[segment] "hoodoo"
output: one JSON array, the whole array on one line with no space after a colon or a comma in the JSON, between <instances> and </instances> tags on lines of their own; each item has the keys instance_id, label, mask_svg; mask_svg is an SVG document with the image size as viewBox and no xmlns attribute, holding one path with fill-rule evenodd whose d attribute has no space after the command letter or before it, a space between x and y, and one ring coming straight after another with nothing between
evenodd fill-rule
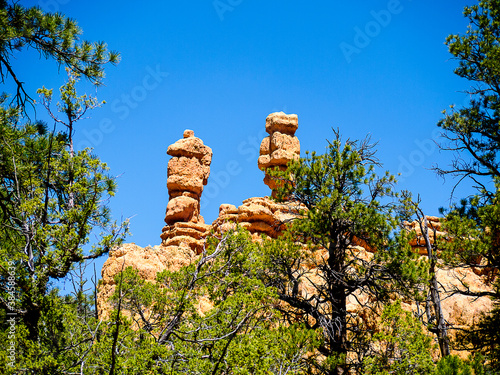
<instances>
[{"instance_id":1,"label":"hoodoo","mask_svg":"<svg viewBox=\"0 0 500 375\"><path fill-rule=\"evenodd\" d=\"M282 112L277 112L269 115L266 120L266 132L270 135L264 138L260 146L260 155L258 159L258 167L265 172L264 183L270 187L272 191L272 196L275 197L276 181L269 175L268 171L277 167L282 171L286 170L287 164L289 161L298 159L300 156L300 143L295 133L298 128L298 116L294 114L288 115Z\"/></svg>"},{"instance_id":2,"label":"hoodoo","mask_svg":"<svg viewBox=\"0 0 500 375\"><path fill-rule=\"evenodd\" d=\"M210 147L204 145L202 140L194 136L194 132L190 130L184 130L184 137L168 147L167 154L172 157L168 163L167 176L167 187L169 194L169 200L166 211L165 221L167 225L162 230L161 238L163 246L178 246L185 244L198 254L202 251L204 240L211 226L205 224L203 218L200 214L200 200L203 188L207 183L210 172L210 166L212 158L212 151Z\"/></svg>"}]
</instances>

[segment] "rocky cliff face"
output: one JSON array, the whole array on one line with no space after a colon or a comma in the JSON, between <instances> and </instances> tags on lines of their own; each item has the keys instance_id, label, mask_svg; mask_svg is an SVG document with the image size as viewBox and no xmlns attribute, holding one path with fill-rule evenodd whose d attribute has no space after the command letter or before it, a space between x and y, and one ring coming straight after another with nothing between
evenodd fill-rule
<instances>
[{"instance_id":1,"label":"rocky cliff face","mask_svg":"<svg viewBox=\"0 0 500 375\"><path fill-rule=\"evenodd\" d=\"M154 282L157 272L167 269L176 270L193 261L202 252L206 238L212 230L215 234L221 234L233 228L238 224L251 232L254 240L258 240L262 234L275 238L282 232L288 222L296 218L301 208L296 202L277 203L268 197L249 198L237 207L232 204L222 204L219 209L219 217L210 225L205 224L200 212L200 198L209 177L212 152L191 130L186 130L182 139L168 147L167 154L171 156L168 166L167 186L169 194L169 200L166 211L165 222L161 235L161 244L157 246L142 248L133 244L126 244L111 252L102 269L102 277L98 298L98 308L102 316L109 315L110 307L107 301L114 291L114 277L123 268L130 266L136 268L144 279ZM270 114L266 120L266 130L269 135L261 143L258 167L265 172L264 182L270 187L273 195L276 184L269 175L269 169L277 167L285 171L287 162L300 157L300 144L295 134L298 127L298 119L296 115L287 115L281 112ZM445 288L441 290L445 317L449 323L458 327L464 327L472 324L480 317L481 313L491 310L491 301L486 297L476 299L446 292L458 285L460 278L469 284L472 290L480 291L491 289L481 277L470 269L456 270L448 270L440 269L437 274L439 282ZM408 228L416 230L417 236L411 243L412 247L421 254L426 254L418 223L408 223ZM431 229L431 241L442 235L440 218L428 217L428 224ZM373 256L363 243L359 243L353 248L368 257ZM348 310L354 312L359 310L359 303L353 298L348 305ZM357 296L362 301L364 296ZM414 308L408 304L407 309Z\"/></svg>"}]
</instances>

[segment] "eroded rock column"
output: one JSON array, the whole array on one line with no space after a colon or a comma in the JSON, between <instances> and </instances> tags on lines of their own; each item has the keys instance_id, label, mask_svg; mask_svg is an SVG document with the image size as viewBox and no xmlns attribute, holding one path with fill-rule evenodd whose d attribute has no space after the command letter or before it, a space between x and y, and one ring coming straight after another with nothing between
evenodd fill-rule
<instances>
[{"instance_id":1,"label":"eroded rock column","mask_svg":"<svg viewBox=\"0 0 500 375\"><path fill-rule=\"evenodd\" d=\"M204 185L206 185L210 172L210 166L212 158L212 151L210 147L204 145L202 140L194 136L194 131L186 130L183 138L168 147L167 154L173 157L168 161L167 177L167 187L169 194L169 200L166 211L165 221L167 225L162 229L162 246L180 246L184 243L197 253L201 252L203 245L203 240L209 230L210 226L204 224L204 220L200 213L200 200Z\"/></svg>"},{"instance_id":2,"label":"eroded rock column","mask_svg":"<svg viewBox=\"0 0 500 375\"><path fill-rule=\"evenodd\" d=\"M265 172L264 183L270 187L272 191L272 197L276 196L275 190L277 186L276 181L269 175L268 171L277 167L282 171L286 170L287 164L289 161L298 159L300 156L300 143L295 134L298 127L298 117L294 114L288 115L282 112L277 112L269 115L266 119L266 132L270 135L263 139L260 148L260 156L258 160L258 167Z\"/></svg>"},{"instance_id":3,"label":"eroded rock column","mask_svg":"<svg viewBox=\"0 0 500 375\"><path fill-rule=\"evenodd\" d=\"M300 215L300 211L306 208L299 203L290 201L278 203L267 197L248 198L238 207L228 204L220 205L219 216L213 223L213 228L216 233L223 233L234 228L237 224L249 230L254 240L259 241L262 234L275 238L279 236L289 222ZM258 167L266 173L264 181L273 191L275 197L276 182L270 177L268 170L276 167L286 171L287 163L300 157L300 142L294 135L298 127L298 120L297 115L287 115L282 112L270 114L266 120L266 130L269 135L261 143Z\"/></svg>"}]
</instances>

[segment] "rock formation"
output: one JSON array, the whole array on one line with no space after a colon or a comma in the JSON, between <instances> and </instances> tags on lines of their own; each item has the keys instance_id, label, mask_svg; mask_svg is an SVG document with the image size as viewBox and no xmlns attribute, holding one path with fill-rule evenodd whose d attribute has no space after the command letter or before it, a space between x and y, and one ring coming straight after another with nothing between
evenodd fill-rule
<instances>
[{"instance_id":1,"label":"rock formation","mask_svg":"<svg viewBox=\"0 0 500 375\"><path fill-rule=\"evenodd\" d=\"M272 238L276 238L283 230L288 223L299 215L301 210L305 208L295 202L278 203L267 197L260 197L246 199L239 207L229 204L222 204L219 209L219 216L213 223L214 232L219 233L223 233L234 228L238 225L246 229L251 233L254 240L258 240L262 234L266 235Z\"/></svg>"},{"instance_id":2,"label":"rock formation","mask_svg":"<svg viewBox=\"0 0 500 375\"><path fill-rule=\"evenodd\" d=\"M163 246L177 246L186 245L198 254L203 250L204 240L211 226L205 224L203 218L200 214L200 200L204 185L206 185L210 172L210 166L212 158L212 150L203 144L203 141L195 136L193 130L186 130L183 138L168 147L167 154L173 157L168 161L167 180L167 187L169 194L169 200L166 211L165 221L167 225L162 230L161 238Z\"/></svg>"},{"instance_id":3,"label":"rock formation","mask_svg":"<svg viewBox=\"0 0 500 375\"><path fill-rule=\"evenodd\" d=\"M410 241L410 245L412 246L413 250L417 252L422 255L427 255L427 250L425 242L420 225L419 221L414 221L410 223L406 222L404 224L407 230L416 234L414 235ZM447 234L442 231L442 223L439 217L431 216L426 216L427 220L428 233L430 241L432 245L437 237L443 237Z\"/></svg>"},{"instance_id":4,"label":"rock formation","mask_svg":"<svg viewBox=\"0 0 500 375\"><path fill-rule=\"evenodd\" d=\"M229 204L222 204L219 209L219 217L214 221L213 226L215 232L222 233L238 225L248 230L256 241L263 234L275 239L283 231L286 224L299 215L301 210L306 208L295 202L278 203L266 196L246 199L239 207ZM286 170L287 163L300 157L300 142L294 134L298 128L298 117L294 114L288 115L282 112L275 112L266 117L266 131L269 135L262 140L260 147L260 155L258 159L258 167L265 172L264 183L270 187L274 197L277 183L269 174L269 170L277 167L282 171Z\"/></svg>"},{"instance_id":5,"label":"rock formation","mask_svg":"<svg viewBox=\"0 0 500 375\"><path fill-rule=\"evenodd\" d=\"M102 279L99 286L98 309L103 317L108 316L110 309L108 299L113 293L115 287L114 276L124 267L131 266L137 269L141 277L148 281L155 281L156 273L166 269L175 271L197 259L203 249L207 235L212 231L219 234L226 232L238 225L247 229L252 233L252 238L257 242L263 234L275 239L282 232L288 222L300 215L304 207L292 201L278 203L268 197L247 199L238 207L231 204L222 204L219 209L219 215L212 225L205 224L200 212L200 197L209 177L212 150L195 137L193 131L186 130L183 138L169 147L167 153L172 157L168 163L167 185L169 196L165 219L166 224L161 233L162 244L157 246L142 248L133 244L126 244L110 252L109 257L102 269ZM462 278L473 290L482 291L490 290L491 286L485 283L485 279L472 269L438 269L437 274L438 282L446 289L441 289L442 305L445 317L450 324L456 327L464 327L472 325L483 313L490 310L492 305L491 300L486 297L476 299L447 292L459 283ZM280 113L270 114L266 120L266 130L269 135L261 143L258 167L265 172L264 182L274 191L276 183L269 175L269 169L276 167L284 171L288 162L300 156L300 143L294 135L298 125L297 116ZM423 255L427 254L418 222L407 223L407 229L415 231L416 235L410 244L415 251ZM447 235L442 230L442 223L439 218L427 216L431 243L437 237ZM375 249L371 249L362 240L358 240L352 249L368 259L373 256ZM365 301L366 297L360 294L348 301L347 310L363 315L358 301ZM321 283L320 277L315 280L316 264L305 265L311 272L311 282ZM326 259L327 253L316 252L318 257ZM407 310L415 309L414 305L406 305ZM315 293L312 285L310 293Z\"/></svg>"},{"instance_id":6,"label":"rock formation","mask_svg":"<svg viewBox=\"0 0 500 375\"><path fill-rule=\"evenodd\" d=\"M272 196L275 197L276 181L269 175L269 171L277 167L282 171L286 170L287 163L292 160L297 160L300 156L300 143L297 137L294 135L298 127L298 118L296 114L287 115L282 112L277 112L269 115L266 119L266 132L270 135L264 138L260 146L260 156L258 159L258 167L265 172L264 183L270 187L272 191Z\"/></svg>"},{"instance_id":7,"label":"rock formation","mask_svg":"<svg viewBox=\"0 0 500 375\"><path fill-rule=\"evenodd\" d=\"M138 270L139 276L149 282L155 282L157 273L167 269L174 271L178 270L182 267L190 264L195 255L189 247L185 246L166 246L159 245L152 247L150 246L143 248L132 243L122 245L122 246L109 252L109 257L104 264L101 271L102 278L99 283L99 290L97 298L97 306L100 317L105 318L109 317L111 307L108 301L113 294L115 289L115 276L122 270L130 266Z\"/></svg>"},{"instance_id":8,"label":"rock formation","mask_svg":"<svg viewBox=\"0 0 500 375\"><path fill-rule=\"evenodd\" d=\"M202 140L194 136L194 132L190 130L184 130L183 138L168 147L167 154L173 157L168 161L167 178L167 187L169 195L165 218L166 226L163 227L161 235L162 243L158 246L142 248L134 244L126 244L110 252L108 260L103 265L98 297L98 309L103 316L108 316L110 309L108 299L113 294L115 287L114 276L127 267L131 266L138 270L141 277L150 282L155 282L157 272L167 269L174 271L190 263L194 257L202 252L206 237L212 227L204 223L204 219L200 214L200 200L204 185L206 185L210 172L210 167L212 156L212 150L203 144Z\"/></svg>"},{"instance_id":9,"label":"rock formation","mask_svg":"<svg viewBox=\"0 0 500 375\"><path fill-rule=\"evenodd\" d=\"M427 250L424 237L418 221L414 221L410 223L406 222L404 224L407 230L414 233L414 234L411 238L409 243L413 250L419 254L427 256ZM429 240L432 245L438 238L446 240L448 234L444 231L443 224L445 219L433 216L426 216L427 222ZM477 267L471 267L470 271L480 276L487 276L487 280L491 281L497 276L493 269L485 266L485 259L478 255L474 260ZM440 254L440 252L438 248L438 258Z\"/></svg>"}]
</instances>

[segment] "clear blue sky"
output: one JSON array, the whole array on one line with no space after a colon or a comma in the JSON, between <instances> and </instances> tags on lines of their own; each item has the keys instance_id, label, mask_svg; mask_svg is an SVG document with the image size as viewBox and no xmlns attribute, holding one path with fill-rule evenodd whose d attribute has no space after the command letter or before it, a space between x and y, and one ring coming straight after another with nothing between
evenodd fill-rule
<instances>
[{"instance_id":1,"label":"clear blue sky","mask_svg":"<svg viewBox=\"0 0 500 375\"><path fill-rule=\"evenodd\" d=\"M139 2L117 1L46 0L20 1L25 6L39 5L46 11L58 11L77 20L84 33L83 38L92 41L102 40L121 53L122 62L106 69L105 87L98 88L97 96L108 103L91 114L92 118L80 123L77 132L77 146L91 146L118 178L118 194L110 203L115 217L132 217L130 241L142 246L159 244L168 197L166 186L167 147L181 137L184 129L192 129L214 152L210 178L202 199L202 214L209 224L215 219L221 203L240 204L246 198L270 194L257 167L258 147L263 137L266 116L275 110L298 114L301 149L322 152L332 135L331 127L339 127L345 137L362 138L369 133L378 143L378 155L386 170L401 174L399 187L421 195L425 212L436 215L439 207L448 205L452 182L444 184L429 168L437 162L445 166L451 156L440 154L435 146L437 124L443 110L453 103L461 105L466 97L460 93L469 84L452 73L456 64L444 44L447 34L465 32L467 21L462 15L463 6L472 3L460 0L422 1L320 1L206 0ZM42 85L57 89L64 81L65 75L54 62L41 61L35 52L17 54L16 71L32 94ZM81 90L96 91L83 84Z\"/></svg>"}]
</instances>

